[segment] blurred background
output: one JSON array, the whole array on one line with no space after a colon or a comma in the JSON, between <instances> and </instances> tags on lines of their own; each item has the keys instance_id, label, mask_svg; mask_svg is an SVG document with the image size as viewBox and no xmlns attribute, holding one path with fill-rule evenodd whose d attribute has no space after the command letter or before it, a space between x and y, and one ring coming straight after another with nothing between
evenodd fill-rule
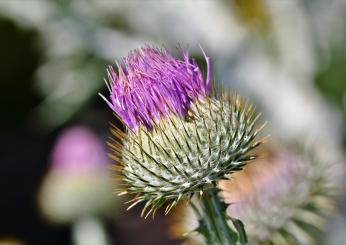
<instances>
[{"instance_id":1,"label":"blurred background","mask_svg":"<svg viewBox=\"0 0 346 245\"><path fill-rule=\"evenodd\" d=\"M181 240L171 238L167 230L169 222L160 212L154 221L139 219L140 207L127 212L122 200L111 194L118 184L112 180L111 162L107 156L106 142L109 136L109 123L118 123L97 92L106 93L106 87L103 80L106 75L106 67L135 48L148 44L165 47L176 55L178 45L188 49L193 57L197 57L201 68L206 69L199 44L212 59L213 80L251 100L269 123L267 129L273 137L286 142L311 140L326 152L326 158L332 161L343 163L346 150L346 0L224 0L217 1L199 0L154 0L142 1L78 0L74 1L64 0L0 0L0 45L1 49L0 72L1 141L0 168L0 244L99 244L176 244L180 244ZM344 232L346 228L346 202L343 196L338 203L340 214L332 221L326 236L326 244L341 244L346 238Z\"/></svg>"}]
</instances>

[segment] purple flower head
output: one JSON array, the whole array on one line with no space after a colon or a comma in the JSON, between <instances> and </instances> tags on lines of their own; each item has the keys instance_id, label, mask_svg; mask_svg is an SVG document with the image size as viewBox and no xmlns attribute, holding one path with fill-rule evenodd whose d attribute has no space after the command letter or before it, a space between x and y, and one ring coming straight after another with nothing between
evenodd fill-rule
<instances>
[{"instance_id":1,"label":"purple flower head","mask_svg":"<svg viewBox=\"0 0 346 245\"><path fill-rule=\"evenodd\" d=\"M182 59L175 59L167 50L154 48L150 46L145 46L141 48L133 50L127 57L121 59L121 63L116 62L118 72L115 71L111 65L108 69L108 86L110 95L108 99L101 95L110 107L131 130L141 124L150 129L154 120L158 119L170 112L183 116L185 111L189 108L190 104L200 96L205 96L208 94L210 85L210 61L203 51L207 66L207 72L206 79L204 80L200 69L194 59L190 60L189 55L187 51L181 51Z\"/></svg>"}]
</instances>

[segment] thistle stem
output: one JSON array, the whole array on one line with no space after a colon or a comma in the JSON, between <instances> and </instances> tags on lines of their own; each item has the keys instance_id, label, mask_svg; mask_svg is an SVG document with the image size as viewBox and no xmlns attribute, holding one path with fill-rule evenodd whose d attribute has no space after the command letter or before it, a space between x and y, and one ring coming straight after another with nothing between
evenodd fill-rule
<instances>
[{"instance_id":1,"label":"thistle stem","mask_svg":"<svg viewBox=\"0 0 346 245\"><path fill-rule=\"evenodd\" d=\"M220 200L218 196L218 192L217 188L212 188L205 191L204 192L201 199L202 215L200 222L200 226L198 230L205 238L207 244L215 244L222 245L229 244L227 245L241 244L245 244L242 238L246 234L240 234L240 232L244 232L244 230L239 231L238 228L236 232L230 227L227 221L226 209L226 205L222 202ZM239 232L239 240L238 238L238 234Z\"/></svg>"}]
</instances>

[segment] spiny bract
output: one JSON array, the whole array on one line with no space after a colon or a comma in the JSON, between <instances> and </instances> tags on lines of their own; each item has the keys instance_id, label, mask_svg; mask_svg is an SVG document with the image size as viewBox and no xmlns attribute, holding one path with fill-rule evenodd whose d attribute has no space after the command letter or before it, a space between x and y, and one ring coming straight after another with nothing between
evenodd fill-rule
<instances>
[{"instance_id":1,"label":"spiny bract","mask_svg":"<svg viewBox=\"0 0 346 245\"><path fill-rule=\"evenodd\" d=\"M138 194L131 200L132 204L129 208L141 202L146 202L142 215L144 215L146 209L150 208L146 216L153 212L167 202L166 213L181 199L191 197L194 193L201 192L209 186L234 171L240 170L246 162L256 157L247 153L260 144L255 138L261 128L255 130L255 123L259 115L255 114L253 106L244 102L237 95L223 96L218 100L214 98L200 98L191 107L184 119L173 113L153 125L155 126L150 130L143 126L138 127L135 131L129 130L126 135L114 127L113 134L118 138L123 138L123 144L120 151L120 146L116 139L110 144L115 152L114 157L121 165L121 173L127 189L124 193Z\"/></svg>"}]
</instances>

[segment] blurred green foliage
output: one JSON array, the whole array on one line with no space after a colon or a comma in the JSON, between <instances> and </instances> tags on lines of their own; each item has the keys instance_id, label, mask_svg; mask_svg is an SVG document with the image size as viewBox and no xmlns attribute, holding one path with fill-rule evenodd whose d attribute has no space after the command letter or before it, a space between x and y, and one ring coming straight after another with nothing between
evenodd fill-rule
<instances>
[{"instance_id":1,"label":"blurred green foliage","mask_svg":"<svg viewBox=\"0 0 346 245\"><path fill-rule=\"evenodd\" d=\"M343 125L343 144L345 152L346 150L346 69L346 37L345 35L342 41L332 48L331 54L327 63L324 67L320 69L316 77L316 85L325 96L336 106L340 109L342 113Z\"/></svg>"}]
</instances>

